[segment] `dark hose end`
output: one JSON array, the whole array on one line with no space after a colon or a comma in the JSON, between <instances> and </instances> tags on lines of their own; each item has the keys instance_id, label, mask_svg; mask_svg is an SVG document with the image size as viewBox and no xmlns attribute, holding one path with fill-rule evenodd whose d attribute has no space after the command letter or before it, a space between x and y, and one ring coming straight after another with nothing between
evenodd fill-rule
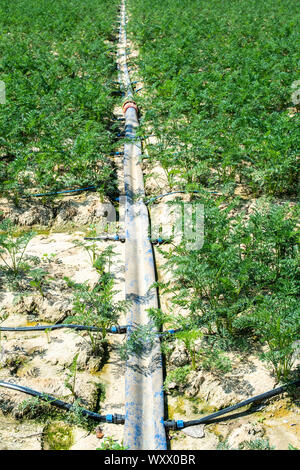
<instances>
[{"instance_id":1,"label":"dark hose end","mask_svg":"<svg viewBox=\"0 0 300 470\"><path fill-rule=\"evenodd\" d=\"M164 422L165 426L166 429L171 430L179 430L184 428L185 427L184 422L183 420L176 420L178 421L172 420L168 420Z\"/></svg>"},{"instance_id":2,"label":"dark hose end","mask_svg":"<svg viewBox=\"0 0 300 470\"><path fill-rule=\"evenodd\" d=\"M175 420L168 420L164 422L165 426L166 429L169 430L175 430L177 429L177 425Z\"/></svg>"},{"instance_id":3,"label":"dark hose end","mask_svg":"<svg viewBox=\"0 0 300 470\"><path fill-rule=\"evenodd\" d=\"M114 414L113 417L113 423L116 424L124 424L125 422L125 416L120 414Z\"/></svg>"},{"instance_id":4,"label":"dark hose end","mask_svg":"<svg viewBox=\"0 0 300 470\"><path fill-rule=\"evenodd\" d=\"M127 331L127 326L118 326L117 329L118 327L118 331L120 334L128 332Z\"/></svg>"}]
</instances>

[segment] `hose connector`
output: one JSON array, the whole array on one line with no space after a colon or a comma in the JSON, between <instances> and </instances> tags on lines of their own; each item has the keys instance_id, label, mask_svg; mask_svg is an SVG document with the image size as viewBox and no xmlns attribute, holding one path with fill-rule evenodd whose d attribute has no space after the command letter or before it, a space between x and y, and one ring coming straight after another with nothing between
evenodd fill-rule
<instances>
[{"instance_id":1,"label":"hose connector","mask_svg":"<svg viewBox=\"0 0 300 470\"><path fill-rule=\"evenodd\" d=\"M118 414L110 414L106 415L106 421L107 423L120 424L124 424L125 420L125 419L124 415Z\"/></svg>"},{"instance_id":2,"label":"hose connector","mask_svg":"<svg viewBox=\"0 0 300 470\"><path fill-rule=\"evenodd\" d=\"M184 421L182 420L168 420L164 422L165 428L168 430L176 430L183 429L184 427Z\"/></svg>"},{"instance_id":3,"label":"hose connector","mask_svg":"<svg viewBox=\"0 0 300 470\"><path fill-rule=\"evenodd\" d=\"M118 334L126 333L127 329L127 326L123 326L115 325L117 326L113 326L110 328L110 332L113 333L120 333Z\"/></svg>"},{"instance_id":4,"label":"hose connector","mask_svg":"<svg viewBox=\"0 0 300 470\"><path fill-rule=\"evenodd\" d=\"M114 414L113 419L113 423L116 424L124 424L125 422L125 416L120 414Z\"/></svg>"},{"instance_id":5,"label":"hose connector","mask_svg":"<svg viewBox=\"0 0 300 470\"><path fill-rule=\"evenodd\" d=\"M164 422L165 428L168 430L175 430L177 429L176 425L176 421L174 420L168 420Z\"/></svg>"},{"instance_id":6,"label":"hose connector","mask_svg":"<svg viewBox=\"0 0 300 470\"><path fill-rule=\"evenodd\" d=\"M122 106L123 112L125 114L127 110L128 109L133 107L138 115L138 111L139 112L137 104L132 100L125 100Z\"/></svg>"}]
</instances>

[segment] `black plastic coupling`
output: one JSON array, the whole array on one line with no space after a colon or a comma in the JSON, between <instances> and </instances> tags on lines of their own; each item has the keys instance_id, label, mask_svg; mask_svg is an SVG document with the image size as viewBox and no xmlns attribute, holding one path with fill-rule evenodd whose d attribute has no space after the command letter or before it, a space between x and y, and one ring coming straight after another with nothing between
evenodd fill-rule
<instances>
[{"instance_id":1,"label":"black plastic coupling","mask_svg":"<svg viewBox=\"0 0 300 470\"><path fill-rule=\"evenodd\" d=\"M120 414L114 414L114 423L117 424L124 424L125 422L125 416Z\"/></svg>"},{"instance_id":2,"label":"black plastic coupling","mask_svg":"<svg viewBox=\"0 0 300 470\"><path fill-rule=\"evenodd\" d=\"M107 423L120 424L124 424L125 422L125 416L120 414L109 414L107 415L106 416L106 421Z\"/></svg>"},{"instance_id":3,"label":"black plastic coupling","mask_svg":"<svg viewBox=\"0 0 300 470\"><path fill-rule=\"evenodd\" d=\"M113 333L117 333L121 334L126 333L127 329L127 328L126 324L125 326L121 326L117 325L118 326L114 326L109 329L110 332Z\"/></svg>"},{"instance_id":4,"label":"black plastic coupling","mask_svg":"<svg viewBox=\"0 0 300 470\"><path fill-rule=\"evenodd\" d=\"M176 420L178 421L172 420L166 420L168 421L164 421L165 428L168 430L178 430L183 428L184 426L184 422L181 420Z\"/></svg>"}]
</instances>

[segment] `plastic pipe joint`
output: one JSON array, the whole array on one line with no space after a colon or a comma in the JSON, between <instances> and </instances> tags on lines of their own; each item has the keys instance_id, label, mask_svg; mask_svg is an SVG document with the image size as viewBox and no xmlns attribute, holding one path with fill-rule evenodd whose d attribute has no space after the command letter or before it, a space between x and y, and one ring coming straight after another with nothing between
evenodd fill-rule
<instances>
[{"instance_id":1,"label":"plastic pipe joint","mask_svg":"<svg viewBox=\"0 0 300 470\"><path fill-rule=\"evenodd\" d=\"M135 109L137 114L138 114L138 107L136 103L132 100L127 100L123 103L122 107L124 115L125 114L127 110L127 109L132 108L134 108Z\"/></svg>"}]
</instances>

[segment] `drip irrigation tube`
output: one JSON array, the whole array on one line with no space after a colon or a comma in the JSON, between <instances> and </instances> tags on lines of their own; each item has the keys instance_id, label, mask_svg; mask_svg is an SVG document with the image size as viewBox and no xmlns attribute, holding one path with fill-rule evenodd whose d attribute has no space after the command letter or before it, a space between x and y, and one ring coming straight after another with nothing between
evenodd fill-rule
<instances>
[{"instance_id":1,"label":"drip irrigation tube","mask_svg":"<svg viewBox=\"0 0 300 470\"><path fill-rule=\"evenodd\" d=\"M171 430L180 430L184 428L201 424L209 424L213 419L245 406L252 403L275 396L286 391L288 387L300 386L300 380L297 380L256 396L252 397L237 404L229 407L196 420L185 421L181 420L172 420L164 421L163 423L166 429ZM54 406L67 411L78 411L78 408L71 404L63 401L44 393L42 393L27 387L8 382L0 381L0 387L2 387L18 391L38 398ZM80 409L80 413L84 416L86 416L96 421L101 422L119 424L125 424L125 416L120 414L111 414L103 415L81 408Z\"/></svg>"},{"instance_id":2,"label":"drip irrigation tube","mask_svg":"<svg viewBox=\"0 0 300 470\"><path fill-rule=\"evenodd\" d=\"M64 328L68 328L77 330L82 331L100 331L103 329L96 327L83 325L67 324L56 324L52 325L39 325L28 327L23 326L21 327L0 327L0 331L6 332L31 331L40 331L60 329ZM127 332L127 325L123 325L121 326L117 325L106 329L106 333L119 334L123 334ZM184 330L182 327L177 329L170 329L166 331L157 334L158 337L161 338L171 334L171 335Z\"/></svg>"},{"instance_id":3,"label":"drip irrigation tube","mask_svg":"<svg viewBox=\"0 0 300 470\"><path fill-rule=\"evenodd\" d=\"M8 382L0 381L0 387L2 387L18 391L38 398L56 407L67 411L71 411L78 412L78 407L76 407L72 404L63 401L44 393L39 392L30 388ZM96 421L101 422L119 424L124 424L125 419L123 415L117 414L113 414L101 415L97 413L81 408L80 409L80 413L84 416L86 416Z\"/></svg>"},{"instance_id":4,"label":"drip irrigation tube","mask_svg":"<svg viewBox=\"0 0 300 470\"><path fill-rule=\"evenodd\" d=\"M149 204L153 202L158 199L162 198L169 195L183 193L183 194L198 193L202 193L201 191L193 190L195 191L190 191L178 190L180 191L175 191L166 193L161 195L155 196L157 197L152 197L145 201L145 204ZM210 193L219 194L217 191L209 191Z\"/></svg>"},{"instance_id":5,"label":"drip irrigation tube","mask_svg":"<svg viewBox=\"0 0 300 470\"><path fill-rule=\"evenodd\" d=\"M167 429L175 430L206 423L210 422L213 419L250 404L264 399L269 398L284 392L289 387L296 386L296 387L300 386L300 379L263 393L245 400L235 405L230 406L221 410L199 419L187 421L179 420L176 421L174 420L165 421L165 425Z\"/></svg>"},{"instance_id":6,"label":"drip irrigation tube","mask_svg":"<svg viewBox=\"0 0 300 470\"><path fill-rule=\"evenodd\" d=\"M90 187L74 189L66 190L52 192L35 194L25 195L21 196L21 198L39 197L55 195L60 194L70 193L77 192L85 191L94 190L102 186L99 185L97 186L90 186Z\"/></svg>"},{"instance_id":7,"label":"drip irrigation tube","mask_svg":"<svg viewBox=\"0 0 300 470\"><path fill-rule=\"evenodd\" d=\"M68 324L55 324L53 325L39 325L28 327L22 326L24 327L0 327L0 331L12 332L23 331L40 331L60 329L64 328L68 328L77 330L96 331L101 331L102 329L97 327L91 326L82 325ZM127 329L127 326L117 326L105 329L107 333L120 334L125 333Z\"/></svg>"},{"instance_id":8,"label":"drip irrigation tube","mask_svg":"<svg viewBox=\"0 0 300 470\"><path fill-rule=\"evenodd\" d=\"M84 237L85 240L93 240L97 241L104 240L109 240L125 242L126 241L126 237L125 236L113 235L98 235L100 236L92 237ZM159 244L166 243L170 242L170 239L164 239L160 237L156 238L152 238L154 239L149 238L149 241L153 244Z\"/></svg>"},{"instance_id":9,"label":"drip irrigation tube","mask_svg":"<svg viewBox=\"0 0 300 470\"><path fill-rule=\"evenodd\" d=\"M125 237L124 236L114 235L106 234L108 235L101 235L94 237L84 237L85 240L108 240L119 241L124 242L125 241Z\"/></svg>"}]
</instances>

